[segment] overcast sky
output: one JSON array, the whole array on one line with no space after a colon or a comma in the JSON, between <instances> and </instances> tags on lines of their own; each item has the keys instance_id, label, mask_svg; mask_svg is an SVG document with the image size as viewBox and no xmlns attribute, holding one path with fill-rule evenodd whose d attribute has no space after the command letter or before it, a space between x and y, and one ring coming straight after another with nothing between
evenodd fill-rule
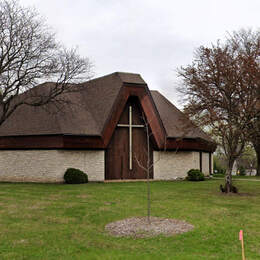
<instances>
[{"instance_id":1,"label":"overcast sky","mask_svg":"<svg viewBox=\"0 0 260 260\"><path fill-rule=\"evenodd\" d=\"M162 0L158 1L150 0L49 0L20 0L22 6L34 6L41 15L45 17L47 22L57 32L57 39L68 47L77 47L80 54L88 57L95 63L95 76L102 76L117 71L140 73L151 89L157 89L165 95L176 105L180 106L175 90L177 79L175 71L179 67L191 63L194 51L199 46L214 43L219 39L224 39L227 33L242 28L251 28L255 30L260 27L260 0Z\"/></svg>"}]
</instances>

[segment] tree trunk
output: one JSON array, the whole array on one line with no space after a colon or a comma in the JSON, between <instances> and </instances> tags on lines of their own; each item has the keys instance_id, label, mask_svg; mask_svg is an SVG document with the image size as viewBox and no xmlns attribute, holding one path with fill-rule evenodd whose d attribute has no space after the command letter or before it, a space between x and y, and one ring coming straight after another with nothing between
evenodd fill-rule
<instances>
[{"instance_id":1,"label":"tree trunk","mask_svg":"<svg viewBox=\"0 0 260 260\"><path fill-rule=\"evenodd\" d=\"M147 220L150 225L151 223L150 217L151 213L151 198L150 185L149 170L148 168L147 175Z\"/></svg>"},{"instance_id":2,"label":"tree trunk","mask_svg":"<svg viewBox=\"0 0 260 260\"><path fill-rule=\"evenodd\" d=\"M260 138L256 138L253 142L253 145L256 153L257 161L257 171L256 175L259 176L260 176Z\"/></svg>"},{"instance_id":3,"label":"tree trunk","mask_svg":"<svg viewBox=\"0 0 260 260\"><path fill-rule=\"evenodd\" d=\"M234 163L235 160L233 159L229 159L227 173L226 171L226 176L225 181L226 191L227 193L232 192L232 171Z\"/></svg>"}]
</instances>

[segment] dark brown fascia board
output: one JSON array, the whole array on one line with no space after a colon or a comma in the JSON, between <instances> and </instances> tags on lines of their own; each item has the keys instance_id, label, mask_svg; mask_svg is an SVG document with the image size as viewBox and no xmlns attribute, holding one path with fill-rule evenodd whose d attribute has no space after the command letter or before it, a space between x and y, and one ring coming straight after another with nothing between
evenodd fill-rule
<instances>
[{"instance_id":1,"label":"dark brown fascia board","mask_svg":"<svg viewBox=\"0 0 260 260\"><path fill-rule=\"evenodd\" d=\"M64 134L54 134L52 135L38 135L16 136L5 136L0 137L0 149L104 149L104 145L101 137L93 135L93 136L82 135Z\"/></svg>"},{"instance_id":2,"label":"dark brown fascia board","mask_svg":"<svg viewBox=\"0 0 260 260\"><path fill-rule=\"evenodd\" d=\"M13 137L17 138L20 137L45 137L50 136L48 137L55 136L75 136L92 137L101 137L101 135L97 134L81 134L65 133L56 133L52 134L35 134L19 135L6 135L0 136L0 138Z\"/></svg>"},{"instance_id":3,"label":"dark brown fascia board","mask_svg":"<svg viewBox=\"0 0 260 260\"><path fill-rule=\"evenodd\" d=\"M0 137L0 149L24 149L51 148L62 148L63 146L63 136L61 135L42 135L38 136L34 135L29 135L27 136L8 136Z\"/></svg>"},{"instance_id":4,"label":"dark brown fascia board","mask_svg":"<svg viewBox=\"0 0 260 260\"><path fill-rule=\"evenodd\" d=\"M158 148L162 148L165 146L165 142L167 134L166 130L163 124L159 113L157 109L148 86L147 85L145 86L147 95L143 96L142 103L141 102L143 109L147 109L144 111L146 118L151 118L151 120L149 123L149 125L151 129Z\"/></svg>"},{"instance_id":5,"label":"dark brown fascia board","mask_svg":"<svg viewBox=\"0 0 260 260\"><path fill-rule=\"evenodd\" d=\"M146 84L142 84L124 83L121 88L116 99L114 104L110 112L110 116L108 118L104 128L102 132L102 137L105 148L109 143L111 138L122 113L129 97L134 96L138 97L143 111L147 119L153 118L149 124L154 136L155 141L158 148L163 148L165 141L165 130L160 119L159 114L154 103L149 90Z\"/></svg>"},{"instance_id":6,"label":"dark brown fascia board","mask_svg":"<svg viewBox=\"0 0 260 260\"><path fill-rule=\"evenodd\" d=\"M215 151L217 146L215 143L209 142L203 139L199 138L183 138L179 139L175 138L167 138L166 145L166 150L171 150L196 151L213 152Z\"/></svg>"},{"instance_id":7,"label":"dark brown fascia board","mask_svg":"<svg viewBox=\"0 0 260 260\"><path fill-rule=\"evenodd\" d=\"M105 149L106 147L103 142L102 138L100 136L74 135L70 134L66 135L61 135L56 134L52 135L42 135L14 136L10 136L0 137L0 150L7 149ZM216 144L207 142L204 140L199 138L195 139L191 139L185 138L184 139L168 138L166 141L166 150L191 151L195 151L214 152L216 148ZM164 147L159 148L155 145L154 150L164 150Z\"/></svg>"},{"instance_id":8,"label":"dark brown fascia board","mask_svg":"<svg viewBox=\"0 0 260 260\"><path fill-rule=\"evenodd\" d=\"M95 136L73 135L68 135L64 136L64 148L73 149L85 149L83 148L92 149L104 149L104 144L101 136Z\"/></svg>"}]
</instances>

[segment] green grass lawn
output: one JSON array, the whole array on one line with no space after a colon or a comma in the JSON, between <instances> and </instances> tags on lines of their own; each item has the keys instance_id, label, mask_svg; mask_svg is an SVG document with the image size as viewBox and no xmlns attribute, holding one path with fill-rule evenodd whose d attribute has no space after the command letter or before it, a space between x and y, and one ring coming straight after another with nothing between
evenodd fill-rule
<instances>
[{"instance_id":1,"label":"green grass lawn","mask_svg":"<svg viewBox=\"0 0 260 260\"><path fill-rule=\"evenodd\" d=\"M134 216L144 216L146 212L146 183L93 183L78 185L32 184L0 184L0 259L120 259L172 259L176 260L203 259L241 259L241 247L238 238L239 229L244 229L246 259L260 259L260 182L244 181L235 181L236 185L243 194L227 196L219 193L218 187L222 180L211 180L197 183L187 182L151 182L152 198L152 215L160 217L182 219L196 226L193 231L179 235L168 237L161 236L143 239L121 238L110 237L104 230L105 225L110 222Z\"/></svg>"},{"instance_id":2,"label":"green grass lawn","mask_svg":"<svg viewBox=\"0 0 260 260\"><path fill-rule=\"evenodd\" d=\"M236 176L231 176L235 179L249 179L256 180L260 180L260 176L245 176L240 175Z\"/></svg>"},{"instance_id":3,"label":"green grass lawn","mask_svg":"<svg viewBox=\"0 0 260 260\"><path fill-rule=\"evenodd\" d=\"M260 176L249 176L237 175L233 175L232 178L235 179L249 179L256 180L260 180ZM214 174L213 177L219 178L223 178L226 176L222 174Z\"/></svg>"}]
</instances>

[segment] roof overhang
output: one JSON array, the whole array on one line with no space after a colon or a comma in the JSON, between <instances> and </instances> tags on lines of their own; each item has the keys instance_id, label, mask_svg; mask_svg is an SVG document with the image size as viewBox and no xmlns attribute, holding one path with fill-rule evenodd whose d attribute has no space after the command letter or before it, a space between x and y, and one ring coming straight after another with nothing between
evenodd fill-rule
<instances>
[{"instance_id":1,"label":"roof overhang","mask_svg":"<svg viewBox=\"0 0 260 260\"><path fill-rule=\"evenodd\" d=\"M0 137L0 149L106 149L106 145L105 145L101 136L95 136L73 135L35 135L31 136L10 136ZM216 144L207 142L202 139L192 139L182 138L184 139L167 138L163 146L159 147L155 147L155 150L180 151L197 151L214 152L216 149Z\"/></svg>"},{"instance_id":2,"label":"roof overhang","mask_svg":"<svg viewBox=\"0 0 260 260\"><path fill-rule=\"evenodd\" d=\"M217 146L216 143L206 141L200 138L167 138L166 145L166 150L176 150L174 151L183 150L202 151L209 152L213 152L215 151Z\"/></svg>"}]
</instances>

